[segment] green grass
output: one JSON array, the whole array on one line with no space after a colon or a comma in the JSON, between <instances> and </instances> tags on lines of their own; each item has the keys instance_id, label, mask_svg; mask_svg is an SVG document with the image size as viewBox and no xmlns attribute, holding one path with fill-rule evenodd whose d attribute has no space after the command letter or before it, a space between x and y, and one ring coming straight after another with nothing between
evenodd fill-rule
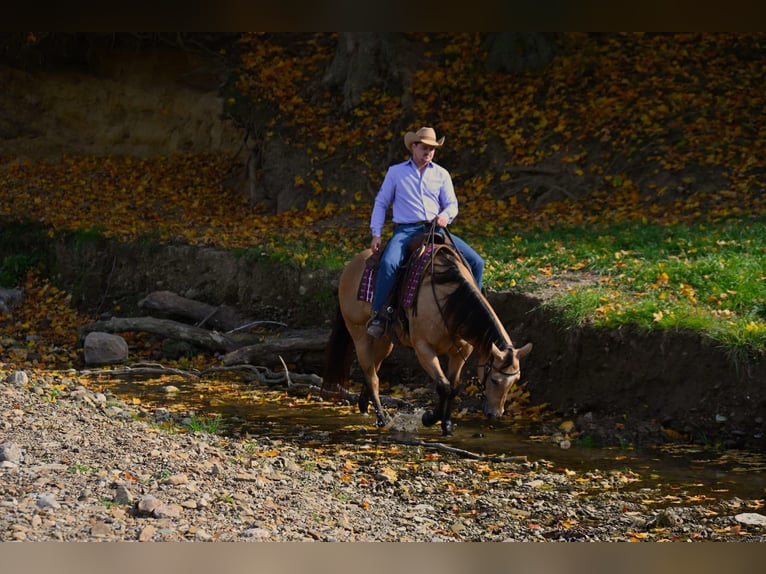
<instances>
[{"instance_id":1,"label":"green grass","mask_svg":"<svg viewBox=\"0 0 766 574\"><path fill-rule=\"evenodd\" d=\"M189 421L189 422L184 425L190 431L195 433L200 432L215 434L220 429L221 423L221 417L217 416L203 416L205 417L192 416Z\"/></svg>"},{"instance_id":2,"label":"green grass","mask_svg":"<svg viewBox=\"0 0 766 574\"><path fill-rule=\"evenodd\" d=\"M756 219L692 225L626 224L595 229L555 227L507 238L486 238L479 243L487 259L486 284L491 289L530 289L535 280L547 276L556 277L568 272L589 272L598 280L585 286L570 288L546 303L566 324L616 328L631 324L647 330L681 329L699 332L736 352L763 352L766 347L766 220Z\"/></svg>"}]
</instances>

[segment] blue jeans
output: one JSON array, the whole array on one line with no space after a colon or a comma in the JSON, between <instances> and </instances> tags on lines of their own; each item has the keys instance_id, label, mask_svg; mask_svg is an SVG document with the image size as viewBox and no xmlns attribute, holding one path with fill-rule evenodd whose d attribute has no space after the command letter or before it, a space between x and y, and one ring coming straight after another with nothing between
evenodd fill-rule
<instances>
[{"instance_id":1,"label":"blue jeans","mask_svg":"<svg viewBox=\"0 0 766 574\"><path fill-rule=\"evenodd\" d=\"M382 307L395 284L398 270L403 263L407 255L407 246L413 237L430 229L430 223L413 223L411 224L400 224L396 226L381 256L375 285L372 308L374 314L378 312ZM484 265L484 261L479 254L475 251L464 241L454 234L450 234L454 244L464 256L479 287L481 290ZM439 233L444 234L444 229L436 229Z\"/></svg>"}]
</instances>

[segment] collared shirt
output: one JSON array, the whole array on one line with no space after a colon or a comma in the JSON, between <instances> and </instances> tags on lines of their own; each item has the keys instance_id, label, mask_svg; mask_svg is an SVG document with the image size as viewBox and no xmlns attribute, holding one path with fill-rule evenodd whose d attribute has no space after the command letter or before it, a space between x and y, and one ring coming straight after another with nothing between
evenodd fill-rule
<instances>
[{"instance_id":1,"label":"collared shirt","mask_svg":"<svg viewBox=\"0 0 766 574\"><path fill-rule=\"evenodd\" d=\"M458 204L450 174L447 170L431 161L421 173L411 159L390 167L376 196L370 222L370 228L373 236L381 236L388 207L393 205L392 216L394 222L399 224L433 220L440 212L447 216L449 223L458 215Z\"/></svg>"}]
</instances>

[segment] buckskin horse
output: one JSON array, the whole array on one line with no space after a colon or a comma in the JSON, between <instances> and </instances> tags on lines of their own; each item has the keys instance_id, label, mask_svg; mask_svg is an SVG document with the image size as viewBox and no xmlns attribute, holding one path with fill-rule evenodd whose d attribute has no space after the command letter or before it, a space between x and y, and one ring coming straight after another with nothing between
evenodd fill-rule
<instances>
[{"instance_id":1,"label":"buckskin horse","mask_svg":"<svg viewBox=\"0 0 766 574\"><path fill-rule=\"evenodd\" d=\"M371 314L371 286L375 284L372 275L375 260L370 249L362 250L345 267L340 277L338 290L339 308L331 333L326 355L322 389L340 391L349 381L354 349L365 380L358 402L359 412L367 414L370 400L374 406L377 427L385 426L390 421L380 402L378 372L383 361L390 355L396 341L414 349L420 364L436 385L438 401L434 410L424 412L421 421L427 427L440 421L443 436L452 435L451 413L454 398L459 390L461 373L471 353L476 349L478 373L484 387L483 413L490 419L502 416L509 391L520 378L520 360L532 350L531 342L517 349L490 304L477 286L470 270L457 250L432 229L409 260L405 278L399 280L397 317L383 337L374 338L367 334L366 326ZM448 357L446 375L443 370L439 356Z\"/></svg>"}]
</instances>

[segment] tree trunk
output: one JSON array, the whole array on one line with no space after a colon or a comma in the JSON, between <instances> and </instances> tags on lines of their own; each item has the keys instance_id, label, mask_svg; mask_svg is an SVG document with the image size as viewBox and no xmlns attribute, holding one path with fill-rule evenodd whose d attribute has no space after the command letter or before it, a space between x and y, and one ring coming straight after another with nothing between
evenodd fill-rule
<instances>
[{"instance_id":1,"label":"tree trunk","mask_svg":"<svg viewBox=\"0 0 766 574\"><path fill-rule=\"evenodd\" d=\"M341 108L345 111L355 108L360 102L362 93L370 87L379 84L393 93L397 88L401 94L404 90L402 84L407 84L405 71L400 62L398 56L404 51L394 48L399 39L399 35L395 33L375 32L340 32L338 36L338 41L335 56L324 77L324 83L331 87L340 87L344 98Z\"/></svg>"},{"instance_id":2,"label":"tree trunk","mask_svg":"<svg viewBox=\"0 0 766 574\"><path fill-rule=\"evenodd\" d=\"M538 69L542 68L552 60L554 53L554 37L550 34L538 32L496 32L498 33L488 33L484 41L484 46L488 53L487 68L492 71L500 71L509 72Z\"/></svg>"}]
</instances>

